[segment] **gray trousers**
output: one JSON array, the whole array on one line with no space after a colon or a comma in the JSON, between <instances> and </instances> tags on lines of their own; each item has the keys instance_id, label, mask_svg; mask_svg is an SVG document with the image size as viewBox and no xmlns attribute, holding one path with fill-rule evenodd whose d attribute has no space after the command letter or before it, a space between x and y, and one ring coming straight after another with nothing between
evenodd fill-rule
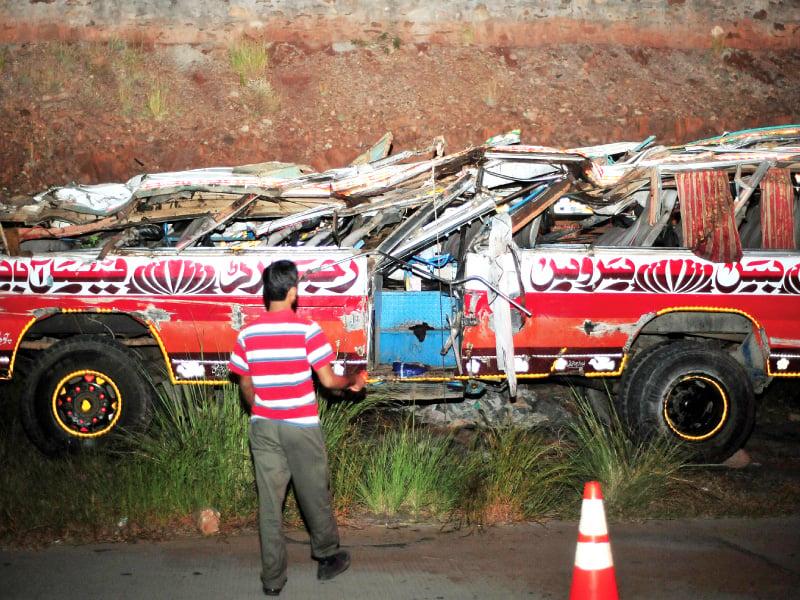
<instances>
[{"instance_id":1,"label":"gray trousers","mask_svg":"<svg viewBox=\"0 0 800 600\"><path fill-rule=\"evenodd\" d=\"M327 459L323 435L319 426L303 427L266 419L253 419L249 429L250 445L254 463L259 502L259 523L262 565L261 579L265 587L282 588L286 581L287 564L285 542L282 532L282 509L288 485L292 480L296 498L310 534L312 556L318 559L333 555L339 547L339 537L336 522L332 512Z\"/></svg>"}]
</instances>

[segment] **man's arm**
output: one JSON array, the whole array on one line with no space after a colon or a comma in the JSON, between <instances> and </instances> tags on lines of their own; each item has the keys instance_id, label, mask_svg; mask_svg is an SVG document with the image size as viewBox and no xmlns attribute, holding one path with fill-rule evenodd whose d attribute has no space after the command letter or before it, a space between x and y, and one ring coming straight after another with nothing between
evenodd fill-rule
<instances>
[{"instance_id":1,"label":"man's arm","mask_svg":"<svg viewBox=\"0 0 800 600\"><path fill-rule=\"evenodd\" d=\"M330 389L343 389L347 388L351 391L356 392L360 391L366 385L366 372L363 371L353 375L345 376L336 375L329 364L318 369L314 369L322 385Z\"/></svg>"},{"instance_id":2,"label":"man's arm","mask_svg":"<svg viewBox=\"0 0 800 600\"><path fill-rule=\"evenodd\" d=\"M252 377L248 375L239 375L239 386L243 397L250 408L254 407L255 399L255 392L253 384Z\"/></svg>"}]
</instances>

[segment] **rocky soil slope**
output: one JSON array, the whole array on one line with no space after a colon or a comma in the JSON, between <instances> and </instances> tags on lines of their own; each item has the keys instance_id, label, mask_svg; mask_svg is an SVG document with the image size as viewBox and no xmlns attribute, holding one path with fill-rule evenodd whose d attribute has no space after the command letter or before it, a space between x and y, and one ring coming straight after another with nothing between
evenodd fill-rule
<instances>
[{"instance_id":1,"label":"rocky soil slope","mask_svg":"<svg viewBox=\"0 0 800 600\"><path fill-rule=\"evenodd\" d=\"M800 121L800 52L751 52L731 49L685 50L579 45L519 49L429 46L381 35L371 40L354 40L317 51L286 43L269 45L267 65L254 76L237 77L228 49L208 46L159 46L126 42L29 44L0 47L0 194L11 196L71 182L123 181L137 173L278 160L307 163L319 169L346 163L390 129L398 148L426 145L435 136L444 134L450 150L485 140L489 135L521 127L524 142L565 146L657 136L662 143L680 142L733 129Z\"/></svg>"}]
</instances>

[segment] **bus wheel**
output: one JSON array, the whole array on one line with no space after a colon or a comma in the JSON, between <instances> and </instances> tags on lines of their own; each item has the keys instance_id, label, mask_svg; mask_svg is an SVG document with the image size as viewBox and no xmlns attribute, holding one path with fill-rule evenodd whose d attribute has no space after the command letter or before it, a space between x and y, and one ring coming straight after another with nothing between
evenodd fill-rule
<instances>
[{"instance_id":1,"label":"bus wheel","mask_svg":"<svg viewBox=\"0 0 800 600\"><path fill-rule=\"evenodd\" d=\"M140 359L124 346L110 339L100 336L77 336L57 343L38 355L28 375L26 383L20 396L20 411L25 432L39 450L48 455L55 456L72 451L102 446L121 433L140 431L148 424L154 397L153 388Z\"/></svg>"},{"instance_id":2,"label":"bus wheel","mask_svg":"<svg viewBox=\"0 0 800 600\"><path fill-rule=\"evenodd\" d=\"M741 365L725 352L698 342L680 341L647 349L634 357L623 375L618 398L623 417L641 440L657 435L666 435L680 441L694 458L706 461L721 461L728 457L743 445L751 433L755 420L755 401L752 385Z\"/></svg>"}]
</instances>

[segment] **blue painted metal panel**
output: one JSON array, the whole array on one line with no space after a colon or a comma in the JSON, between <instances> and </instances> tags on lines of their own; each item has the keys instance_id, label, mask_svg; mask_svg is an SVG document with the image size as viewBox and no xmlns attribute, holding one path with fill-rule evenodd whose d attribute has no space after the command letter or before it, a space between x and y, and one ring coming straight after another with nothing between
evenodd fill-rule
<instances>
[{"instance_id":1,"label":"blue painted metal panel","mask_svg":"<svg viewBox=\"0 0 800 600\"><path fill-rule=\"evenodd\" d=\"M380 319L381 330L398 330L424 322L438 330L447 326L444 319L452 313L452 300L449 295L442 294L437 291L382 291L382 305Z\"/></svg>"},{"instance_id":2,"label":"blue painted metal panel","mask_svg":"<svg viewBox=\"0 0 800 600\"><path fill-rule=\"evenodd\" d=\"M447 295L434 291L407 292L403 291L382 291L381 295L380 310L380 341L379 362L390 363L397 361L422 363L432 367L455 367L455 357L452 348L446 356L441 356L440 351L449 335L449 330L446 318L452 314L452 299ZM427 331L424 339L421 343L409 328L424 323L433 328Z\"/></svg>"}]
</instances>

